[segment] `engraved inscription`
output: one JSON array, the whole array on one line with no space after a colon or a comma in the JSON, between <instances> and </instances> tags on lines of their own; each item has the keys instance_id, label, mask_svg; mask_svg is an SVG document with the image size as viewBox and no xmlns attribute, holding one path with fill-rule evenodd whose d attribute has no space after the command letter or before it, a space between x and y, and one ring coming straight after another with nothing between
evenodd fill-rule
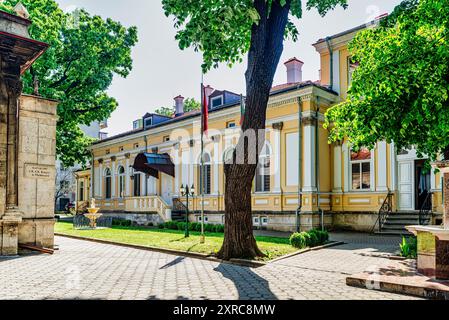
<instances>
[{"instance_id":1,"label":"engraved inscription","mask_svg":"<svg viewBox=\"0 0 449 320\"><path fill-rule=\"evenodd\" d=\"M51 177L51 166L47 166L34 164L26 164L25 167L25 177L27 178L42 179L50 179Z\"/></svg>"}]
</instances>

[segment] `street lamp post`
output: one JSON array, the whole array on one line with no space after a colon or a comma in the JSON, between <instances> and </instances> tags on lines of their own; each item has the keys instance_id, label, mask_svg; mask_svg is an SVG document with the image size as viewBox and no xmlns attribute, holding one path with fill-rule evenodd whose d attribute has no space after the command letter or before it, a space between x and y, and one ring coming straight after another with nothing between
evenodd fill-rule
<instances>
[{"instance_id":1,"label":"street lamp post","mask_svg":"<svg viewBox=\"0 0 449 320\"><path fill-rule=\"evenodd\" d=\"M189 198L190 196L193 197L195 193L195 189L193 185L190 188L187 184L185 188L184 185L181 185L180 192L183 197L185 196L186 198L186 209L185 228L185 238L188 238L189 236L189 221L188 217L189 213Z\"/></svg>"}]
</instances>

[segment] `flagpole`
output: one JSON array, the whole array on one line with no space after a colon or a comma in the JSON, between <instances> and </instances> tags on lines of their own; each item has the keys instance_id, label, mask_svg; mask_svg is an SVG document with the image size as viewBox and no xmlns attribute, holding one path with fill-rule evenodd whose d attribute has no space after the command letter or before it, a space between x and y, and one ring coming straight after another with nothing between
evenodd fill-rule
<instances>
[{"instance_id":1,"label":"flagpole","mask_svg":"<svg viewBox=\"0 0 449 320\"><path fill-rule=\"evenodd\" d=\"M203 244L205 243L204 226L204 170L204 138L203 140L204 132L204 105L205 98L204 81L204 75L201 71L201 102L202 106L201 111L201 146L200 167L201 175L200 173L201 180L200 178L201 201L201 230L200 243Z\"/></svg>"}]
</instances>

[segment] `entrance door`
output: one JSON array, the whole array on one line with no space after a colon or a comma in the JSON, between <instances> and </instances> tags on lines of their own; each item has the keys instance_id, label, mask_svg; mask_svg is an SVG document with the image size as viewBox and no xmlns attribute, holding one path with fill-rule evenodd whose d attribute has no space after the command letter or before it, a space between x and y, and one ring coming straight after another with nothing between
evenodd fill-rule
<instances>
[{"instance_id":1,"label":"entrance door","mask_svg":"<svg viewBox=\"0 0 449 320\"><path fill-rule=\"evenodd\" d=\"M431 203L431 198L427 198L431 189L431 174L430 170L426 170L424 166L425 162L424 160L417 160L415 163L415 206L416 210L422 210L420 209L430 210L432 206Z\"/></svg>"},{"instance_id":2,"label":"entrance door","mask_svg":"<svg viewBox=\"0 0 449 320\"><path fill-rule=\"evenodd\" d=\"M400 210L404 211L409 210L415 210L414 193L414 161L398 161L398 181L399 201L398 205Z\"/></svg>"},{"instance_id":3,"label":"entrance door","mask_svg":"<svg viewBox=\"0 0 449 320\"><path fill-rule=\"evenodd\" d=\"M161 196L167 204L171 206L173 201L173 178L170 176L163 173L161 173Z\"/></svg>"}]
</instances>

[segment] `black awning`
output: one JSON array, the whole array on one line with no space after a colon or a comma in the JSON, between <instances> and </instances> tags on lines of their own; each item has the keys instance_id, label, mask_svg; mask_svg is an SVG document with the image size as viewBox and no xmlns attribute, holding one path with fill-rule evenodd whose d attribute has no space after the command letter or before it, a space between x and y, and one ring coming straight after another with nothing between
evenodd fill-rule
<instances>
[{"instance_id":1,"label":"black awning","mask_svg":"<svg viewBox=\"0 0 449 320\"><path fill-rule=\"evenodd\" d=\"M136 158L133 166L134 170L147 174L156 178L159 178L159 172L164 173L173 177L175 177L175 167L169 155L169 154L144 153L143 153L140 153Z\"/></svg>"}]
</instances>

